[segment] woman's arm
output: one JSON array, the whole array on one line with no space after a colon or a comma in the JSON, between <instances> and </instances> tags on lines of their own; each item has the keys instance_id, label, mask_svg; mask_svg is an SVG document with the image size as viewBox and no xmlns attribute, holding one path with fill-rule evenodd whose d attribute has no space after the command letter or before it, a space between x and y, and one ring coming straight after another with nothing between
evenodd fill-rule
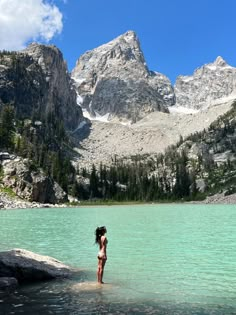
<instances>
[{"instance_id":1,"label":"woman's arm","mask_svg":"<svg viewBox=\"0 0 236 315\"><path fill-rule=\"evenodd\" d=\"M101 241L102 239L102 246L103 248L105 256L106 254L107 241L106 236L102 236Z\"/></svg>"}]
</instances>

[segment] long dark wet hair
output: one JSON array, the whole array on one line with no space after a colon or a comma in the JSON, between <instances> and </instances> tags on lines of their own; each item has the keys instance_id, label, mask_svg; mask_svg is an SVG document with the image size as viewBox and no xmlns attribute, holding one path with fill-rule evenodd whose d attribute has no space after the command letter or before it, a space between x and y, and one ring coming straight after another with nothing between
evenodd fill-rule
<instances>
[{"instance_id":1,"label":"long dark wet hair","mask_svg":"<svg viewBox=\"0 0 236 315\"><path fill-rule=\"evenodd\" d=\"M99 244L101 237L102 236L106 233L106 227L104 226L100 227L97 227L95 231L95 243Z\"/></svg>"}]
</instances>

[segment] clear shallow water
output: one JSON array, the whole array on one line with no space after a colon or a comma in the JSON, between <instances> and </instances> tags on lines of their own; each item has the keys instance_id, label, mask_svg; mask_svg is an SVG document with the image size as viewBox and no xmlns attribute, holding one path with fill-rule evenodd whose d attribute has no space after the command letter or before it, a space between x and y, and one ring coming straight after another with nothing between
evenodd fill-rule
<instances>
[{"instance_id":1,"label":"clear shallow water","mask_svg":"<svg viewBox=\"0 0 236 315\"><path fill-rule=\"evenodd\" d=\"M69 280L54 281L33 286L23 287L9 297L0 297L0 314L236 314L236 205L148 205L144 206L91 207L71 209L45 209L0 211L0 251L16 247L23 248L54 257L68 264L82 269L81 273ZM108 259L105 269L104 280L106 284L101 287L96 284L97 248L94 244L94 229L101 225L106 225L108 230Z\"/></svg>"}]
</instances>

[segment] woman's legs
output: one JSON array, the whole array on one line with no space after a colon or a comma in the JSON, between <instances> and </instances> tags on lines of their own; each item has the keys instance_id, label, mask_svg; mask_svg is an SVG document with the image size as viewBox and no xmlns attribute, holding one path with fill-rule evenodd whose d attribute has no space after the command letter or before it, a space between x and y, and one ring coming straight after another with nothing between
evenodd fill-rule
<instances>
[{"instance_id":1,"label":"woman's legs","mask_svg":"<svg viewBox=\"0 0 236 315\"><path fill-rule=\"evenodd\" d=\"M97 276L98 283L103 283L102 278L103 280L103 274L106 261L105 259L98 259L98 263Z\"/></svg>"},{"instance_id":2,"label":"woman's legs","mask_svg":"<svg viewBox=\"0 0 236 315\"><path fill-rule=\"evenodd\" d=\"M102 281L102 275L101 277L102 271L102 259L98 259L98 264L97 275L97 279L98 283L101 283Z\"/></svg>"},{"instance_id":3,"label":"woman's legs","mask_svg":"<svg viewBox=\"0 0 236 315\"><path fill-rule=\"evenodd\" d=\"M102 281L103 280L103 276L104 268L106 263L106 259L103 259L102 262L102 266L101 277L101 283L105 283Z\"/></svg>"}]
</instances>

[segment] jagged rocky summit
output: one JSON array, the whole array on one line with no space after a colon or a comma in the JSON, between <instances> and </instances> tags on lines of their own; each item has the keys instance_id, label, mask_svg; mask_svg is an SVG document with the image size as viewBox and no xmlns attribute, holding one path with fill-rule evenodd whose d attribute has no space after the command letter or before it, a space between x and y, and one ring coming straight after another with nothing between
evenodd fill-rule
<instances>
[{"instance_id":1,"label":"jagged rocky summit","mask_svg":"<svg viewBox=\"0 0 236 315\"><path fill-rule=\"evenodd\" d=\"M57 118L62 120L67 130L72 131L77 128L84 119L81 108L77 104L76 100L77 96L75 91L62 54L59 49L54 46L49 46L33 43L24 50L16 53L1 53L0 58L0 107L4 104L11 104L15 107L18 117L29 118L36 114L38 118L50 113L55 115Z\"/></svg>"},{"instance_id":2,"label":"jagged rocky summit","mask_svg":"<svg viewBox=\"0 0 236 315\"><path fill-rule=\"evenodd\" d=\"M213 63L207 64L195 70L192 76L179 76L176 81L174 88L176 97L177 106L185 107L191 109L203 109L212 106L221 102L222 103L231 99L236 99L236 68L233 67L227 64L223 58L219 56Z\"/></svg>"},{"instance_id":3,"label":"jagged rocky summit","mask_svg":"<svg viewBox=\"0 0 236 315\"><path fill-rule=\"evenodd\" d=\"M79 96L78 100L83 108L92 116L103 116L109 114L109 118L125 119L134 122L142 118L147 114L154 111L168 112L168 106L175 104L175 98L174 91L169 79L165 76L159 73L150 71L147 66L136 34L132 31L129 31L110 42L95 49L87 52L79 58L72 72L72 76L75 82L76 88Z\"/></svg>"},{"instance_id":4,"label":"jagged rocky summit","mask_svg":"<svg viewBox=\"0 0 236 315\"><path fill-rule=\"evenodd\" d=\"M236 69L225 62L222 57L218 57L213 63L207 64L195 70L192 76L179 76L173 88L170 81L164 74L148 70L136 33L132 31L129 31L110 42L83 54L78 60L72 74L78 94L78 102L82 107L86 111L93 117L98 117L107 115L111 119L118 118L119 120L126 119L135 122L141 119L151 112L157 111L168 112L168 108L174 105L196 110L201 110L212 106L216 104L225 102L236 97Z\"/></svg>"}]
</instances>

